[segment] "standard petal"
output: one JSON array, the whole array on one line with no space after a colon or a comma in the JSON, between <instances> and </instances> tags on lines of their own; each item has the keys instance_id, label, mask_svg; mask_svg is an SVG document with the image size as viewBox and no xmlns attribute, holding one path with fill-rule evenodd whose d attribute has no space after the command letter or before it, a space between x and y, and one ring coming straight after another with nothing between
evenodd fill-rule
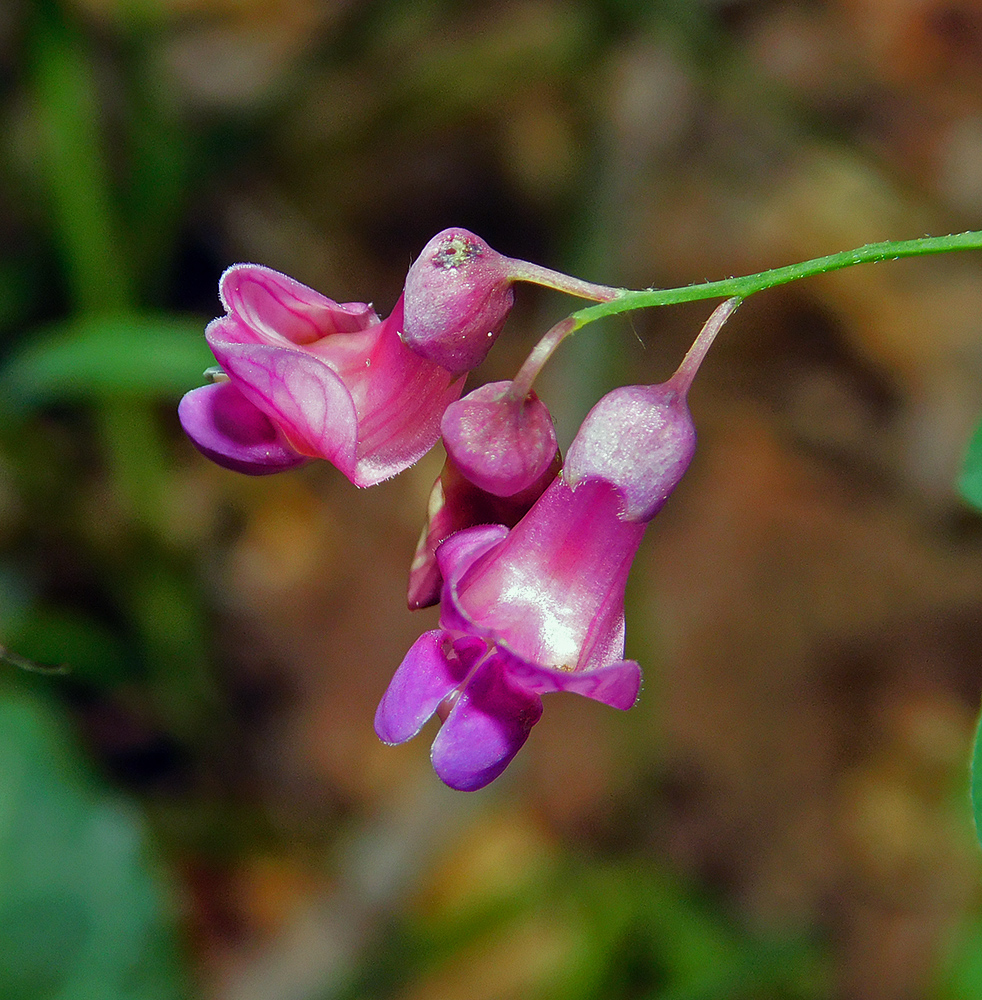
<instances>
[{"instance_id":1,"label":"standard petal","mask_svg":"<svg viewBox=\"0 0 982 1000\"><path fill-rule=\"evenodd\" d=\"M196 388L184 396L178 407L179 418L185 431L198 449L207 457L225 468L252 475L262 475L284 471L305 463L308 459L292 448L268 417L251 403L230 381Z\"/></svg>"},{"instance_id":2,"label":"standard petal","mask_svg":"<svg viewBox=\"0 0 982 1000\"><path fill-rule=\"evenodd\" d=\"M340 304L293 279L272 269L252 264L238 264L226 270L220 281L220 297L227 310L256 333L262 341L272 344L308 345L328 335L360 331L378 323L379 319L370 305L363 303Z\"/></svg>"},{"instance_id":3,"label":"standard petal","mask_svg":"<svg viewBox=\"0 0 982 1000\"><path fill-rule=\"evenodd\" d=\"M532 727L541 716L542 706L539 696L514 683L504 671L499 657L491 656L480 665L464 689L434 741L431 757L434 768L441 779L452 788L464 791L477 790L487 785L502 773L526 740Z\"/></svg>"},{"instance_id":4,"label":"standard petal","mask_svg":"<svg viewBox=\"0 0 982 1000\"><path fill-rule=\"evenodd\" d=\"M337 375L316 358L299 351L261 345L224 344L214 341L211 346L218 361L242 394L274 421L299 453L328 460L350 478L354 467L357 436L357 416L349 393Z\"/></svg>"},{"instance_id":5,"label":"standard petal","mask_svg":"<svg viewBox=\"0 0 982 1000\"><path fill-rule=\"evenodd\" d=\"M542 694L563 691L573 692L622 710L630 709L637 701L642 679L640 666L636 661L620 660L595 669L587 670L563 670L531 664L509 656L507 669L509 674L526 689Z\"/></svg>"},{"instance_id":6,"label":"standard petal","mask_svg":"<svg viewBox=\"0 0 982 1000\"><path fill-rule=\"evenodd\" d=\"M394 675L378 707L375 718L375 730L381 741L392 745L404 742L415 736L445 698L466 679L467 674L486 647L483 642L467 639L454 643L450 633L437 629L423 634L411 648Z\"/></svg>"}]
</instances>

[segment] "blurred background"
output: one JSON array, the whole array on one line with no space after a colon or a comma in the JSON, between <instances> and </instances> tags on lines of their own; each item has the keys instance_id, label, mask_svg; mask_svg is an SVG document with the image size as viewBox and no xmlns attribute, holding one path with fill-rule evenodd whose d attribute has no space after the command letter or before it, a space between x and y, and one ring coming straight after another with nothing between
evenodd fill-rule
<instances>
[{"instance_id":1,"label":"blurred background","mask_svg":"<svg viewBox=\"0 0 982 1000\"><path fill-rule=\"evenodd\" d=\"M485 0L5 0L0 7L0 641L10 653L0 665L0 995L6 999L465 1000L636 998L655 1000L975 1000L982 995L982 892L967 796L969 747L982 689L982 523L952 487L982 401L982 258L972 253L862 267L754 296L725 328L690 397L701 443L692 470L649 530L628 591L628 651L647 672L640 705L627 714L558 694L509 772L483 793L451 793L429 770L430 730L398 749L381 746L371 729L375 705L408 646L437 616L405 611L406 576L441 449L392 482L360 492L325 464L255 480L210 465L182 437L174 407L213 361L202 338L225 266L251 260L286 272L333 297L392 309L409 263L437 230L462 224L504 252L612 285L669 286L757 271L875 241L982 228L982 11L973 0ZM666 379L712 307L699 302L593 324L560 350L538 388L555 413L564 447L590 404L613 385ZM539 335L577 303L523 286L510 323L476 381L510 377Z\"/></svg>"}]
</instances>

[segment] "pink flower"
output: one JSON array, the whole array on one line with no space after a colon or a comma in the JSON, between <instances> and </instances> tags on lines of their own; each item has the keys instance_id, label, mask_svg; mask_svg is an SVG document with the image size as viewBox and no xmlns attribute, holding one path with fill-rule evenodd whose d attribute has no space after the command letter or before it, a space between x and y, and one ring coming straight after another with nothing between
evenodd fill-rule
<instances>
[{"instance_id":1,"label":"pink flower","mask_svg":"<svg viewBox=\"0 0 982 1000\"><path fill-rule=\"evenodd\" d=\"M376 733L391 745L412 738L435 712L445 719L432 746L432 762L442 780L455 789L476 790L496 778L519 750L542 711L541 695L566 689L626 710L635 703L641 680L639 664L622 658L624 635L623 592L630 566L645 524L620 520L621 497L608 483L587 483L574 490L559 476L515 528L494 525L471 528L454 534L438 548L437 556L444 581L439 628L420 636L397 671L376 713Z\"/></svg>"},{"instance_id":2,"label":"pink flower","mask_svg":"<svg viewBox=\"0 0 982 1000\"><path fill-rule=\"evenodd\" d=\"M501 773L522 746L542 712L541 694L569 690L620 709L630 709L638 695L642 676L637 662L624 659L624 593L630 567L647 525L681 479L695 451L695 432L685 397L709 343L738 302L731 299L714 313L675 375L663 385L623 387L607 395L591 410L571 445L564 470L513 528L497 525L469 528L450 535L435 551L443 581L440 627L420 636L398 668L377 710L375 730L384 743L397 744L412 738L435 713L443 720L430 754L436 772L446 784L461 791L482 788Z\"/></svg>"},{"instance_id":3,"label":"pink flower","mask_svg":"<svg viewBox=\"0 0 982 1000\"><path fill-rule=\"evenodd\" d=\"M401 298L389 318L381 322L371 306L363 303L338 303L288 277L263 266L246 264L230 267L222 277L219 294L228 314L209 323L205 337L228 380L196 389L182 399L178 412L186 433L205 455L224 467L251 474L278 472L317 457L331 462L357 486L370 486L397 474L418 460L437 441L443 410L460 395L465 380L407 348L402 341L403 307Z\"/></svg>"},{"instance_id":4,"label":"pink flower","mask_svg":"<svg viewBox=\"0 0 982 1000\"><path fill-rule=\"evenodd\" d=\"M506 497L496 495L478 487L461 473L452 456L448 458L432 489L428 503L427 520L420 537L410 570L407 600L411 611L439 603L443 582L437 552L443 542L458 531L478 525L492 524L513 527L520 521L559 473L562 461L557 450L552 462L535 482L522 491Z\"/></svg>"}]
</instances>

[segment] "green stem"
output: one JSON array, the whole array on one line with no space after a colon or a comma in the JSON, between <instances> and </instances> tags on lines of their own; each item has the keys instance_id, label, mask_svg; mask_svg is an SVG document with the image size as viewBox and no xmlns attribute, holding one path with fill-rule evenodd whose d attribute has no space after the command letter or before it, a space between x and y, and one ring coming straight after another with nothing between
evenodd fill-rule
<instances>
[{"instance_id":1,"label":"green stem","mask_svg":"<svg viewBox=\"0 0 982 1000\"><path fill-rule=\"evenodd\" d=\"M953 235L869 244L858 249L839 253L742 277L736 277L669 289L623 290L616 299L584 308L572 314L577 329L597 319L638 309L720 297L746 297L756 292L804 278L860 264L959 250L982 249L982 231L973 231Z\"/></svg>"}]
</instances>

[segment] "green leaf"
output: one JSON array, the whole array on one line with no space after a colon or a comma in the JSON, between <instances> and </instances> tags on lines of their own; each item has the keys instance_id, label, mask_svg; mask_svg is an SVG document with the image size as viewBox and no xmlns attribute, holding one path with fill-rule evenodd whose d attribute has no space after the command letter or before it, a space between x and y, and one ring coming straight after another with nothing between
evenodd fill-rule
<instances>
[{"instance_id":1,"label":"green leaf","mask_svg":"<svg viewBox=\"0 0 982 1000\"><path fill-rule=\"evenodd\" d=\"M203 338L203 323L195 319L166 315L131 315L75 319L44 328L13 354L0 372L0 394L14 409L28 409L57 402L102 400L109 397L174 398L202 383L202 372L215 362Z\"/></svg>"},{"instance_id":2,"label":"green leaf","mask_svg":"<svg viewBox=\"0 0 982 1000\"><path fill-rule=\"evenodd\" d=\"M975 431L969 444L957 485L962 496L977 509L982 510L982 422L980 422Z\"/></svg>"},{"instance_id":3,"label":"green leaf","mask_svg":"<svg viewBox=\"0 0 982 1000\"><path fill-rule=\"evenodd\" d=\"M109 996L117 1000L176 1000L187 995L166 891L161 878L148 862L145 830L139 816L123 800L101 788L81 764L81 754L67 737L61 718L47 706L7 692L0 700L0 996L7 1000L86 1000Z\"/></svg>"},{"instance_id":4,"label":"green leaf","mask_svg":"<svg viewBox=\"0 0 982 1000\"><path fill-rule=\"evenodd\" d=\"M61 4L34 4L36 20L33 41L29 48L28 77L39 134L38 173L47 183L53 225L62 249L65 270L75 307L89 314L129 305L135 298L125 234L119 225L102 130L96 59L87 41L60 9Z\"/></svg>"}]
</instances>

